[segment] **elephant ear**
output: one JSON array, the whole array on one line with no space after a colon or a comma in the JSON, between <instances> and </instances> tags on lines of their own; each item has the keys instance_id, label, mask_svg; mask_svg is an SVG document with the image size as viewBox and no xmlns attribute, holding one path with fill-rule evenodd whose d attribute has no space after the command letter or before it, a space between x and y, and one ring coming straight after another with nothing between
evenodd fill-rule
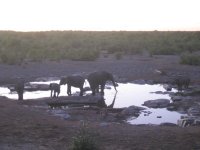
<instances>
[{"instance_id":1,"label":"elephant ear","mask_svg":"<svg viewBox=\"0 0 200 150\"><path fill-rule=\"evenodd\" d=\"M60 84L61 85L65 85L67 81L67 77L61 77L59 85Z\"/></svg>"}]
</instances>

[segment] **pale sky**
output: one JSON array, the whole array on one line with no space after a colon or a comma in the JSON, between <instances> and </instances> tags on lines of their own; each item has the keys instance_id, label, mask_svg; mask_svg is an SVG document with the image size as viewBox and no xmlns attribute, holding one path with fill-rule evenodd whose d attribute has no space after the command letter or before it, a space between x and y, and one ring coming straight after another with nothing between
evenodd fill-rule
<instances>
[{"instance_id":1,"label":"pale sky","mask_svg":"<svg viewBox=\"0 0 200 150\"><path fill-rule=\"evenodd\" d=\"M135 31L142 30L165 30L192 31L196 30L200 31L200 0L0 0L0 30L30 31L62 30L92 30L102 31L125 30L131 30Z\"/></svg>"}]
</instances>

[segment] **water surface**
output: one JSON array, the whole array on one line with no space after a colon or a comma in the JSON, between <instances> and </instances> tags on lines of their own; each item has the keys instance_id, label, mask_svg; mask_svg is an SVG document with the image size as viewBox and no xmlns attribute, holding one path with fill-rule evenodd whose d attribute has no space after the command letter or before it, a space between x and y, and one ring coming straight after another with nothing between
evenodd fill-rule
<instances>
[{"instance_id":1,"label":"water surface","mask_svg":"<svg viewBox=\"0 0 200 150\"><path fill-rule=\"evenodd\" d=\"M126 121L132 124L158 124L166 122L172 123L176 124L178 119L180 119L180 118L182 114L181 114L177 112L169 111L165 108L159 109L148 108L142 105L145 101L149 100L162 99L171 99L169 95L170 94L156 94L155 92L161 91L159 93L167 91L163 88L163 86L159 84L151 85L146 84L140 85L142 84L126 83L119 83L119 85L117 88L118 91L117 94L113 87L114 86L106 85L108 88L105 89L105 96L104 94L105 101L107 105L111 105L112 104L114 108L119 108L128 107L132 105L145 107L146 109L145 111L141 113L139 117L135 118L134 116L130 118ZM45 97L50 97L50 91L36 91L32 92L25 92L24 95L24 99L35 99ZM12 99L17 99L18 95L14 92L10 92L9 88L4 87L0 87L0 94L1 96L5 96ZM61 91L60 96L66 96L67 94L67 88L66 84L61 86ZM42 84L59 83L59 81L50 81L46 82L30 82L33 84ZM72 88L72 91L73 95L79 95L79 89L77 88ZM91 91L89 91L84 94L91 94ZM86 87L89 86L87 82L84 86ZM177 92L173 88L172 92ZM113 101L114 97L115 99L114 104ZM150 113L145 113L147 112L152 112Z\"/></svg>"}]
</instances>

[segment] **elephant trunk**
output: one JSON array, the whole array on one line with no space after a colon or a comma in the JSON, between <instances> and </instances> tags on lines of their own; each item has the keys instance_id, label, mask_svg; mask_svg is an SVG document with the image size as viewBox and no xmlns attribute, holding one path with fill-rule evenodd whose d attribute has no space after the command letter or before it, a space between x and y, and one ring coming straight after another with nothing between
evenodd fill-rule
<instances>
[{"instance_id":1,"label":"elephant trunk","mask_svg":"<svg viewBox=\"0 0 200 150\"><path fill-rule=\"evenodd\" d=\"M116 84L113 78L112 81L115 91L117 91L116 86Z\"/></svg>"}]
</instances>

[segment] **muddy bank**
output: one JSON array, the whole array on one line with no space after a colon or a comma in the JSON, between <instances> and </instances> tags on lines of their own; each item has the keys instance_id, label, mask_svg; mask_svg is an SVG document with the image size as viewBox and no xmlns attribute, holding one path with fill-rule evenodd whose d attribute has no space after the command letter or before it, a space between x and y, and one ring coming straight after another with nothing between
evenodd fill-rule
<instances>
[{"instance_id":1,"label":"muddy bank","mask_svg":"<svg viewBox=\"0 0 200 150\"><path fill-rule=\"evenodd\" d=\"M94 111L75 111L71 114L81 117L78 119L81 121L73 120L66 120L50 115L46 112L42 111L43 109L25 106L23 106L16 101L12 102L1 98L0 111L0 116L3 120L0 124L1 128L0 129L1 134L0 137L0 149L17 149L21 150L25 149L54 150L61 149L59 150L70 149L73 139L72 137L76 136L77 132L80 128L83 120L87 122L87 126L92 133L94 138L97 142L100 149L105 150L114 150L123 149L127 150L132 149L167 149L172 149L177 150L181 149L185 150L192 149L198 149L200 145L199 141L200 135L199 136L200 128L194 127L182 128L178 127L164 126L160 127L156 126L135 126L122 123L106 123L96 119L99 115ZM89 121L93 118L93 121Z\"/></svg>"},{"instance_id":2,"label":"muddy bank","mask_svg":"<svg viewBox=\"0 0 200 150\"><path fill-rule=\"evenodd\" d=\"M77 135L77 132L80 128L83 121L87 122L87 126L92 133L92 137L96 140L101 150L128 150L135 149L146 150L144 149L152 150L161 149L166 150L170 149L177 150L200 149L200 134L200 127L190 126L185 128L174 126L134 125L112 121L108 121L104 117L104 112L97 110L69 109L68 113L71 117L71 119L64 119L52 114L48 107L36 107L35 105L44 106L42 101L27 102L11 101L4 97L0 97L0 149L4 150L8 149L23 150L29 149L46 150L63 150L70 149L73 141L73 137ZM131 81L140 79L161 82L165 82L168 80L167 76L160 74L155 70L165 71L168 75L185 74L189 76L192 80L192 85L199 85L200 67L194 66L180 65L176 56L155 56L151 58L140 56L128 56L120 60L114 60L110 58L101 58L94 62L80 62L70 61L52 62L30 63L19 66L0 65L0 77L1 85L4 84L10 83L17 77L23 77L27 80L32 80L39 77L59 77L70 74L78 73L87 73L96 70L106 70L113 73L116 77L116 81ZM198 104L196 100L193 104ZM195 97L200 96L197 93ZM191 100L187 99L182 102ZM110 116L112 117L112 112Z\"/></svg>"}]
</instances>

